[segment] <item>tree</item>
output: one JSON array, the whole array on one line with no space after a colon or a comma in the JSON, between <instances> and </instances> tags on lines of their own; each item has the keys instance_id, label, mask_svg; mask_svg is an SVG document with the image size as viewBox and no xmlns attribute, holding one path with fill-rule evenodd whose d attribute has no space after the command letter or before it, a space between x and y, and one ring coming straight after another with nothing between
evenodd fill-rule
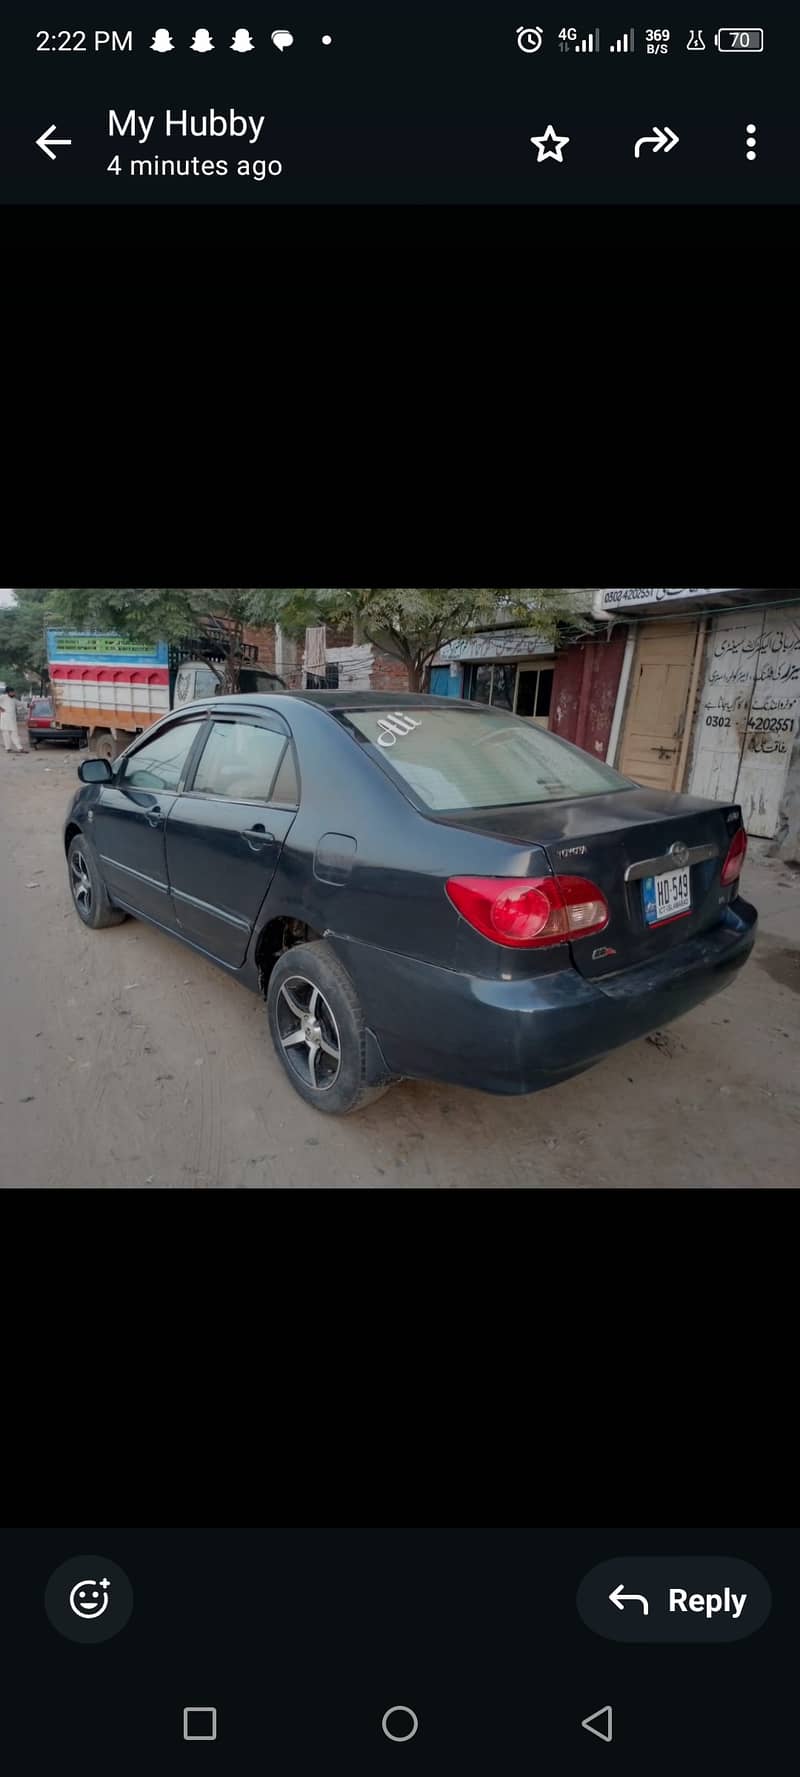
<instances>
[{"instance_id":1,"label":"tree","mask_svg":"<svg viewBox=\"0 0 800 1777\"><path fill-rule=\"evenodd\" d=\"M296 633L310 623L352 624L354 640L366 640L405 665L410 690L427 688L431 663L439 648L474 628L500 621L522 620L544 637L554 640L562 624L574 624L589 601L583 589L542 588L510 589L501 588L383 589L268 589L251 593L250 610L254 622L277 622Z\"/></svg>"},{"instance_id":2,"label":"tree","mask_svg":"<svg viewBox=\"0 0 800 1777\"><path fill-rule=\"evenodd\" d=\"M14 604L0 610L0 679L8 683L34 674L42 688L47 671L47 656L45 632L49 614L48 605L51 600L50 589L14 589Z\"/></svg>"},{"instance_id":3,"label":"tree","mask_svg":"<svg viewBox=\"0 0 800 1777\"><path fill-rule=\"evenodd\" d=\"M176 642L198 633L214 639L224 651L223 691L237 691L242 660L243 628L248 619L255 589L184 589L55 589L52 596L62 619L69 624L121 631L136 640Z\"/></svg>"}]
</instances>

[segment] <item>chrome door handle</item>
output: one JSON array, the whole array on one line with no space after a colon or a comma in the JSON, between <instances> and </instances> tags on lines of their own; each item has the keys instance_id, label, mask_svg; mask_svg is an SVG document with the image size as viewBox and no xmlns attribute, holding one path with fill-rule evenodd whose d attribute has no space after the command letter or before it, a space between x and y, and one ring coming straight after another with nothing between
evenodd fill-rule
<instances>
[{"instance_id":1,"label":"chrome door handle","mask_svg":"<svg viewBox=\"0 0 800 1777\"><path fill-rule=\"evenodd\" d=\"M146 818L149 825L154 828L159 827L162 817L162 812L158 806L147 811Z\"/></svg>"},{"instance_id":2,"label":"chrome door handle","mask_svg":"<svg viewBox=\"0 0 800 1777\"><path fill-rule=\"evenodd\" d=\"M247 842L251 850L258 850L268 843L274 842L274 836L261 825L256 825L254 828L241 830L241 835Z\"/></svg>"}]
</instances>

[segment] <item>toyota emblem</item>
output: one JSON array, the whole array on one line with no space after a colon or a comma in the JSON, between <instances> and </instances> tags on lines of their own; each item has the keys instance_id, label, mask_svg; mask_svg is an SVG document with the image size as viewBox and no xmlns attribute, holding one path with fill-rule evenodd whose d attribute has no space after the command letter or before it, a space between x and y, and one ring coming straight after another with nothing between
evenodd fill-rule
<instances>
[{"instance_id":1,"label":"toyota emblem","mask_svg":"<svg viewBox=\"0 0 800 1777\"><path fill-rule=\"evenodd\" d=\"M687 867L689 860L689 848L682 842L676 842L670 848L669 854L677 867L682 868Z\"/></svg>"}]
</instances>

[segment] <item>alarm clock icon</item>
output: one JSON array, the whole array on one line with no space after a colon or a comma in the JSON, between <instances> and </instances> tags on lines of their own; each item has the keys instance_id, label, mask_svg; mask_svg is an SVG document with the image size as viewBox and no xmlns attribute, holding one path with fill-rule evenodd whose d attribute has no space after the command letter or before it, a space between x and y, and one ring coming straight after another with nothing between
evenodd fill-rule
<instances>
[{"instance_id":1,"label":"alarm clock icon","mask_svg":"<svg viewBox=\"0 0 800 1777\"><path fill-rule=\"evenodd\" d=\"M520 27L517 31L517 42L520 50L528 54L536 53L541 47L543 34L541 27Z\"/></svg>"}]
</instances>

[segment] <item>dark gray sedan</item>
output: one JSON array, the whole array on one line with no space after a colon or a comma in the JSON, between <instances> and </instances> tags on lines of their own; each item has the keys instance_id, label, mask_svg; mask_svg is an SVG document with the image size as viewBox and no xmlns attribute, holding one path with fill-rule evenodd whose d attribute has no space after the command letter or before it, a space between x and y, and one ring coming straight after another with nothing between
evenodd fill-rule
<instances>
[{"instance_id":1,"label":"dark gray sedan","mask_svg":"<svg viewBox=\"0 0 800 1777\"><path fill-rule=\"evenodd\" d=\"M274 1049L295 1090L323 1112L352 1112L399 1077L430 1077L501 1093L529 1093L583 1070L613 1048L682 1014L727 984L753 948L757 913L737 892L746 843L740 807L642 788L536 725L498 710L431 696L309 692L217 698L164 718L115 762L87 760L64 827L70 886L80 919L95 929L134 914L168 931L265 996Z\"/></svg>"}]
</instances>

